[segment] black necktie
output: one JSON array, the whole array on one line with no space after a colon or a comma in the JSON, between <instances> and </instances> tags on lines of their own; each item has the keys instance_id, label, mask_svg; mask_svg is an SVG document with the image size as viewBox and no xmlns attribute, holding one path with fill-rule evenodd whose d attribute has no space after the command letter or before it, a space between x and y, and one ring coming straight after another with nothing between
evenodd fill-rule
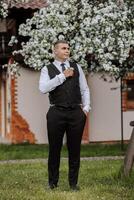
<instances>
[{"instance_id":1,"label":"black necktie","mask_svg":"<svg viewBox=\"0 0 134 200\"><path fill-rule=\"evenodd\" d=\"M65 63L61 63L62 70L63 72L66 68L65 67Z\"/></svg>"}]
</instances>

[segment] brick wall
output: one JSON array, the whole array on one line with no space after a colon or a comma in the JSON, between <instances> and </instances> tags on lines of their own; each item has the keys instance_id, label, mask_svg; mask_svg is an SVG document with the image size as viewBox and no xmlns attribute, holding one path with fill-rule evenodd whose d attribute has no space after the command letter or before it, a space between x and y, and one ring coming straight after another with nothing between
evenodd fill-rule
<instances>
[{"instance_id":1,"label":"brick wall","mask_svg":"<svg viewBox=\"0 0 134 200\"><path fill-rule=\"evenodd\" d=\"M34 132L33 134L30 130L30 128L26 120L18 113L17 108L18 104L17 106L17 79L16 77L12 77L11 80L11 128L10 133L7 133L7 137L11 142L16 144L17 143L24 143L26 142L31 143L35 143L36 139L35 138Z\"/></svg>"}]
</instances>

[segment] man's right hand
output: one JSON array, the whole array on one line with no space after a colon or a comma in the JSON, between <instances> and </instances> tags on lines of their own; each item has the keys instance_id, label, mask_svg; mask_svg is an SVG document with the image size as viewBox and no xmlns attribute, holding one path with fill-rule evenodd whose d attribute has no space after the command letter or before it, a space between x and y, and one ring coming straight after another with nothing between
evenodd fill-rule
<instances>
[{"instance_id":1,"label":"man's right hand","mask_svg":"<svg viewBox=\"0 0 134 200\"><path fill-rule=\"evenodd\" d=\"M63 72L66 78L68 77L72 77L74 74L74 69L73 68L69 68L65 70L63 71L65 72Z\"/></svg>"}]
</instances>

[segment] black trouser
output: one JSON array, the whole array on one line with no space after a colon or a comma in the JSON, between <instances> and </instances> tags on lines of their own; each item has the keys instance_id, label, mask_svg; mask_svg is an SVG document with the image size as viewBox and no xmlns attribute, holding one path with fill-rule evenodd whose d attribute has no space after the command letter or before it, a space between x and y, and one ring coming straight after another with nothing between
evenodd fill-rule
<instances>
[{"instance_id":1,"label":"black trouser","mask_svg":"<svg viewBox=\"0 0 134 200\"><path fill-rule=\"evenodd\" d=\"M53 184L57 185L59 177L59 176L60 154L63 141L63 137L65 132L66 132L67 141L67 145L69 156L69 176L68 174L69 181L69 185L76 185L78 180L78 176L80 164L80 148L82 136L83 131L86 119L86 116L80 106L70 109L72 108L65 108L65 109L61 107L51 106L47 114L47 123L48 133L49 149L48 168L49 184Z\"/></svg>"}]
</instances>

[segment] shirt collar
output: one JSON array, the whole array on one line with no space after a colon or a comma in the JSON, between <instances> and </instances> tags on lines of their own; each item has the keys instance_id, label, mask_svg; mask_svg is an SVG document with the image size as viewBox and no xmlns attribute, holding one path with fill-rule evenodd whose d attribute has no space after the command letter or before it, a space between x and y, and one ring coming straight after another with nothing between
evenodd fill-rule
<instances>
[{"instance_id":1,"label":"shirt collar","mask_svg":"<svg viewBox=\"0 0 134 200\"><path fill-rule=\"evenodd\" d=\"M59 66L62 64L60 63L65 63L66 66L69 66L69 61L67 60L63 62L56 60L54 60L54 64L55 64Z\"/></svg>"}]
</instances>

